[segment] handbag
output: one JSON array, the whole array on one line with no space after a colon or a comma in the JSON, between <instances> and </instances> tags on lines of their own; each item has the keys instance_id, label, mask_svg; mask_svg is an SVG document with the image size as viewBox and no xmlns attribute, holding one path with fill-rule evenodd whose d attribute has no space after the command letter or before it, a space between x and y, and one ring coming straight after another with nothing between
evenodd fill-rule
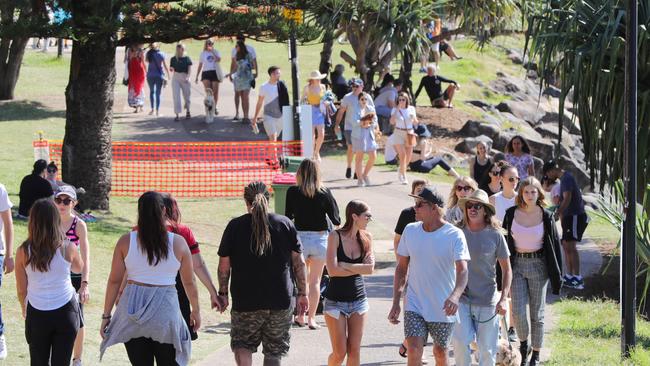
<instances>
[{"instance_id":1,"label":"handbag","mask_svg":"<svg viewBox=\"0 0 650 366\"><path fill-rule=\"evenodd\" d=\"M128 61L124 63L125 65L123 77L122 82L123 85L128 86L129 75L128 68Z\"/></svg>"},{"instance_id":2,"label":"handbag","mask_svg":"<svg viewBox=\"0 0 650 366\"><path fill-rule=\"evenodd\" d=\"M417 143L417 136L414 131L410 130L407 130L406 141L406 146L410 146L408 147L415 146ZM406 119L403 114L401 110L402 109L397 108L404 121L404 126L406 130L406 125L405 123Z\"/></svg>"}]
</instances>

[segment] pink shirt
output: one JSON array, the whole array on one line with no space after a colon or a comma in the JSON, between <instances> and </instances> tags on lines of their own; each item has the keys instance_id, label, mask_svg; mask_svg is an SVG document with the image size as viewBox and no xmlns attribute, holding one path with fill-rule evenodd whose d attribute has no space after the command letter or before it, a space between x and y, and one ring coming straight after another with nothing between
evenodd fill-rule
<instances>
[{"instance_id":1,"label":"pink shirt","mask_svg":"<svg viewBox=\"0 0 650 366\"><path fill-rule=\"evenodd\" d=\"M512 236L514 240L516 252L534 252L542 249L543 245L544 227L542 222L537 225L530 227L526 227L519 224L513 219L511 231L512 231Z\"/></svg>"}]
</instances>

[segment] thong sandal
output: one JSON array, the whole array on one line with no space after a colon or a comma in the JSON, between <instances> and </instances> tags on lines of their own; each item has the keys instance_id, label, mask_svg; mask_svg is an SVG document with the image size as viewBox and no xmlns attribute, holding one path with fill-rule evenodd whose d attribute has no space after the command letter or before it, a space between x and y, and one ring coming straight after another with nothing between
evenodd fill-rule
<instances>
[{"instance_id":1,"label":"thong sandal","mask_svg":"<svg viewBox=\"0 0 650 366\"><path fill-rule=\"evenodd\" d=\"M406 358L407 358L407 349L405 345L403 344L401 344L398 352L401 357Z\"/></svg>"}]
</instances>

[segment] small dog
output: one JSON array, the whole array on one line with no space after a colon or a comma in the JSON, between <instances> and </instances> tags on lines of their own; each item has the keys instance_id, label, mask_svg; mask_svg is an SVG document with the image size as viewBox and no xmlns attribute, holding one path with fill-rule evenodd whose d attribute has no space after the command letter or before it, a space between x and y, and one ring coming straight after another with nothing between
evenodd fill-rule
<instances>
[{"instance_id":1,"label":"small dog","mask_svg":"<svg viewBox=\"0 0 650 366\"><path fill-rule=\"evenodd\" d=\"M498 344L498 348L496 358L496 366L516 366L521 364L521 356L518 350L517 350L510 345L506 339L500 339Z\"/></svg>"},{"instance_id":2,"label":"small dog","mask_svg":"<svg viewBox=\"0 0 650 366\"><path fill-rule=\"evenodd\" d=\"M211 88L205 88L205 97L204 101L205 111L205 123L209 124L213 123L216 113L216 109L214 96Z\"/></svg>"}]
</instances>

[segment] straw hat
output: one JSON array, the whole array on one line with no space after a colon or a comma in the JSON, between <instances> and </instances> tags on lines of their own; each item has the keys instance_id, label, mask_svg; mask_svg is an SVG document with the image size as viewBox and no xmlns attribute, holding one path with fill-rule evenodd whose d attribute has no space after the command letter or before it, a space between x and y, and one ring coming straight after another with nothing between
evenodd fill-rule
<instances>
[{"instance_id":1,"label":"straw hat","mask_svg":"<svg viewBox=\"0 0 650 366\"><path fill-rule=\"evenodd\" d=\"M311 71L308 78L309 80L316 79L320 80L321 79L325 78L326 76L325 74L321 74L318 70L313 70L315 71Z\"/></svg>"},{"instance_id":2,"label":"straw hat","mask_svg":"<svg viewBox=\"0 0 650 366\"><path fill-rule=\"evenodd\" d=\"M458 202L458 206L460 207L463 212L465 212L465 206L467 202L477 202L483 204L485 208L490 210L493 215L496 213L495 208L489 201L488 194L483 190L479 189L474 191L471 195L465 198L461 198Z\"/></svg>"}]
</instances>

